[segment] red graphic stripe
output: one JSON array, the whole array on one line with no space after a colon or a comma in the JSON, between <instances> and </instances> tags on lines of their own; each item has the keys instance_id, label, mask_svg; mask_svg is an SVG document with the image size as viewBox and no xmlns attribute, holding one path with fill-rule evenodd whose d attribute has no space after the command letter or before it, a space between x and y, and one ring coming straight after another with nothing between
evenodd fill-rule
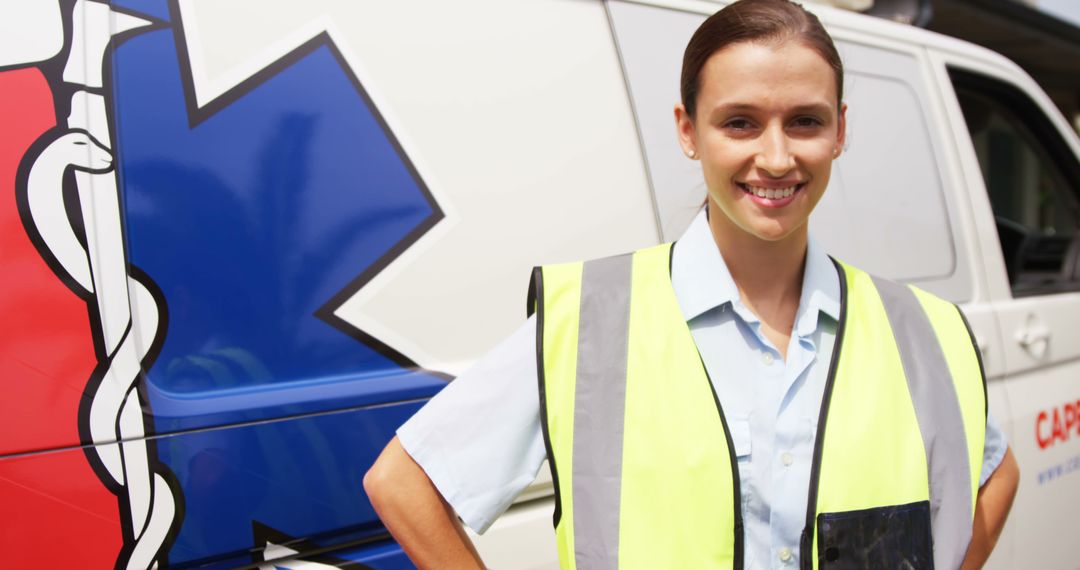
<instances>
[{"instance_id":1,"label":"red graphic stripe","mask_svg":"<svg viewBox=\"0 0 1080 570\"><path fill-rule=\"evenodd\" d=\"M16 206L16 178L20 161L34 142L56 124L53 95L44 75L34 67L0 73L0 267L4 267L0 285L0 455L78 445L78 411L84 388L96 363L86 304L56 277L27 236ZM111 568L122 545L117 500L98 479L80 448L66 451L0 459L0 503L8 523L0 526L0 551L5 552L5 566L52 568Z\"/></svg>"}]
</instances>

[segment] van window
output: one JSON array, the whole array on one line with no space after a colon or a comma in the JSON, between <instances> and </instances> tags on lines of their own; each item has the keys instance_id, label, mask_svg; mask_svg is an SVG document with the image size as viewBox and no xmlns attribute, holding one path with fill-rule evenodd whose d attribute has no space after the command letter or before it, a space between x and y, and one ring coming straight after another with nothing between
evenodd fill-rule
<instances>
[{"instance_id":1,"label":"van window","mask_svg":"<svg viewBox=\"0 0 1080 570\"><path fill-rule=\"evenodd\" d=\"M834 163L829 189L811 219L811 231L834 256L882 277L914 283L954 301L964 301L971 295L966 264L962 266L956 253L958 236L951 230L951 205L945 189L941 143L931 126L927 88L915 54L850 41L837 41L845 66L845 101L847 105L847 137L844 154Z\"/></svg>"},{"instance_id":2,"label":"van window","mask_svg":"<svg viewBox=\"0 0 1080 570\"><path fill-rule=\"evenodd\" d=\"M949 70L974 146L994 214L1003 257L1014 297L1080 289L1080 206L1077 183L1080 178L1080 163L1040 108L1018 88L987 77L956 69Z\"/></svg>"}]
</instances>

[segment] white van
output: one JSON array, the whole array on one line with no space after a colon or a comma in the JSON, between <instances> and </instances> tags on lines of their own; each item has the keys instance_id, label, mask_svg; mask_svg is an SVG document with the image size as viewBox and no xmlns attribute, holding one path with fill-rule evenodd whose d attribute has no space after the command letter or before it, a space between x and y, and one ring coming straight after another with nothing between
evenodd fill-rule
<instances>
[{"instance_id":1,"label":"white van","mask_svg":"<svg viewBox=\"0 0 1080 570\"><path fill-rule=\"evenodd\" d=\"M531 266L626 251L677 238L703 201L701 171L677 147L672 115L683 48L695 27L720 4L687 0L400 0L389 2L254 0L23 0L0 6L0 245L4 271L0 296L0 499L7 515L0 550L14 567L290 567L410 568L363 495L360 478L399 425L441 387L522 322ZM837 257L884 276L915 283L963 305L978 338L989 378L990 410L1006 432L1023 472L1016 505L990 565L997 567L1075 567L1070 515L1080 498L1080 327L1080 141L1040 89L1018 67L990 51L925 31L826 8L814 8L834 36L847 67L848 143L810 230ZM545 475L477 543L494 568L556 568L550 478Z\"/></svg>"}]
</instances>

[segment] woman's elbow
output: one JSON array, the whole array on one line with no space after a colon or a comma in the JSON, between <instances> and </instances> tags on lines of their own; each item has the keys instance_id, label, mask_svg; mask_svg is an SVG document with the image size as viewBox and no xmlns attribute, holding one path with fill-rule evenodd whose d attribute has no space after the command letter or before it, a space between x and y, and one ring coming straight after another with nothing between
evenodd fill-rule
<instances>
[{"instance_id":1,"label":"woman's elbow","mask_svg":"<svg viewBox=\"0 0 1080 570\"><path fill-rule=\"evenodd\" d=\"M386 476L382 468L377 460L368 470L364 475L362 481L362 485L365 492L373 504L381 497L385 487Z\"/></svg>"},{"instance_id":2,"label":"woman's elbow","mask_svg":"<svg viewBox=\"0 0 1080 570\"><path fill-rule=\"evenodd\" d=\"M363 488L374 507L379 510L380 506L392 501L398 486L394 484L395 479L400 479L401 456L397 451L401 449L396 438L391 441L364 475L362 481Z\"/></svg>"}]
</instances>

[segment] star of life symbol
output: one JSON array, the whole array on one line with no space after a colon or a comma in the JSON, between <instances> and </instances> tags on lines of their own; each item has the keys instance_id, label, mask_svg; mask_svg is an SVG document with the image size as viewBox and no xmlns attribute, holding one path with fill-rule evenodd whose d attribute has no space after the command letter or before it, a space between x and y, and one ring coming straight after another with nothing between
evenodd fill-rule
<instances>
[{"instance_id":1,"label":"star of life symbol","mask_svg":"<svg viewBox=\"0 0 1080 570\"><path fill-rule=\"evenodd\" d=\"M16 65L63 58L61 74L52 63L50 83L58 84L56 109L70 110L55 129L49 130L25 157L27 175L20 191L24 197L23 222L39 252L62 282L89 305L98 364L88 381L79 414L81 440L96 474L120 502L124 542L115 566L141 569L164 564L184 516L184 495L168 465L159 460L151 435L155 435L152 399L140 392L165 337L166 298L156 280L159 275L142 269L149 259L134 257L126 249L132 243L129 212L122 212L115 140L121 138L115 99L117 73L106 74L107 63L120 43L162 28L165 24L102 1L78 0L74 3L30 2L41 17L22 24L40 29L41 44ZM223 75L205 74L198 43L179 24L179 18L195 23L198 1L176 0L172 5L177 45L189 49L190 60L181 62L181 73L189 73L188 118L192 127L243 100L247 89L284 68L277 63L307 45L332 45L332 27L325 18L316 18L285 35L239 69ZM424 220L403 238L389 235L379 238L392 247L332 299L315 315L339 330L372 346L404 368L416 365L334 313L342 301L353 294L443 216L437 204L417 177L409 191L421 190L410 198L427 206ZM62 19L69 19L73 34L64 42ZM0 58L15 53L0 44ZM339 60L348 76L350 63ZM125 105L141 104L127 97ZM398 148L399 160L409 161ZM342 263L356 268L355 260Z\"/></svg>"}]
</instances>

